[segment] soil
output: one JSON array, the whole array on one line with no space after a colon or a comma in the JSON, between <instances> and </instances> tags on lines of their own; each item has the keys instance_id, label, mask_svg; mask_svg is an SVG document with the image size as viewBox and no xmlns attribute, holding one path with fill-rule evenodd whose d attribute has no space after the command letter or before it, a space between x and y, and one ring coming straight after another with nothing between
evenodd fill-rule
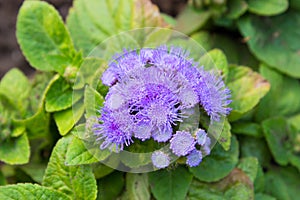
<instances>
[{"instance_id":1,"label":"soil","mask_svg":"<svg viewBox=\"0 0 300 200\"><path fill-rule=\"evenodd\" d=\"M21 52L17 42L15 34L16 28L15 28L18 11L23 1L24 0L0 0L0 78L11 68L17 67L21 70L28 76L33 75L34 70L28 63L25 59ZM161 11L170 15L175 16L179 13L186 4L187 0L152 0L153 3L157 4ZM63 17L65 19L69 9L72 4L72 0L46 0L50 3L55 6Z\"/></svg>"}]
</instances>

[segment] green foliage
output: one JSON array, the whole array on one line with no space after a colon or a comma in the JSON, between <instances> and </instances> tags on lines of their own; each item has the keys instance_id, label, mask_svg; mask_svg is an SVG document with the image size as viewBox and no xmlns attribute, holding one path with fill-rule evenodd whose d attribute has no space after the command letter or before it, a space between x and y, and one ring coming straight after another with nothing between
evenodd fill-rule
<instances>
[{"instance_id":1,"label":"green foliage","mask_svg":"<svg viewBox=\"0 0 300 200\"><path fill-rule=\"evenodd\" d=\"M183 167L177 167L176 169L170 170L169 171L165 170L161 170L154 172L149 173L149 179L151 190L155 198L159 200L168 199L175 199L177 200L184 199L188 191L189 186L191 183L193 175L185 168Z\"/></svg>"},{"instance_id":2,"label":"green foliage","mask_svg":"<svg viewBox=\"0 0 300 200\"><path fill-rule=\"evenodd\" d=\"M300 109L299 82L300 74L299 39L300 5L298 0L229 0L225 1L205 0L191 0L176 18L163 14L148 0L74 0L65 24L55 7L44 1L25 1L19 10L16 35L24 56L37 71L32 77L27 77L17 69L12 69L0 80L0 199L97 199L101 200L118 199L124 200L139 199L164 199L219 200L245 199L268 200L280 199L289 200L298 199L300 183ZM222 131L218 137L210 155L204 157L200 166L188 168L182 158L175 161L168 168L148 173L138 174L116 171L100 162L111 159L109 150L101 150L92 131L95 120L100 115L99 110L104 104L107 87L102 85L99 79L109 64L102 58L108 58L126 46L155 46L166 43L172 32L158 29L152 32L143 32L139 35L127 35L121 38L116 36L110 43L106 39L121 32L144 27L172 28L188 35L207 51L195 52L192 46L183 46L191 51L191 55L199 65L209 70L215 67L231 91L232 99L230 116L221 125ZM122 158L115 164L126 170L147 164L150 154ZM150 152L161 147L151 140L141 142L135 141L134 145L125 150L137 152ZM107 41L105 50L95 49L102 41ZM96 54L101 58L92 57Z\"/></svg>"}]
</instances>

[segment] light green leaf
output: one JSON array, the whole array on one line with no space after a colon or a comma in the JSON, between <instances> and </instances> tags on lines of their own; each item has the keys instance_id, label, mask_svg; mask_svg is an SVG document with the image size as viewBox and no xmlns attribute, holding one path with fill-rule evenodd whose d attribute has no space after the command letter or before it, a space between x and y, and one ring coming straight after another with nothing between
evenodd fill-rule
<instances>
[{"instance_id":1,"label":"light green leaf","mask_svg":"<svg viewBox=\"0 0 300 200\"><path fill-rule=\"evenodd\" d=\"M65 166L67 149L73 137L64 137L59 140L53 150L47 167L43 181L43 185L51 188L61 192L67 195L73 199L85 199L89 200L96 199L97 191L96 181L94 176L92 170L91 166L87 165L73 166Z\"/></svg>"},{"instance_id":2,"label":"light green leaf","mask_svg":"<svg viewBox=\"0 0 300 200\"><path fill-rule=\"evenodd\" d=\"M232 98L232 102L229 106L233 109L229 116L229 120L232 121L239 119L242 115L249 111L255 106L256 106L262 97L268 92L270 88L270 84L261 76L257 73L251 70L250 68L241 66L231 66L229 69L228 82L227 86L231 91Z\"/></svg>"},{"instance_id":3,"label":"light green leaf","mask_svg":"<svg viewBox=\"0 0 300 200\"><path fill-rule=\"evenodd\" d=\"M5 75L1 80L0 85L0 95L4 96L9 102L12 105L21 113L24 115L26 109L28 105L28 101L27 98L31 89L31 86L26 76L19 70L15 68L13 69L12 69L8 72Z\"/></svg>"},{"instance_id":4,"label":"light green leaf","mask_svg":"<svg viewBox=\"0 0 300 200\"><path fill-rule=\"evenodd\" d=\"M224 197L229 200L233 200L250 199L248 200L253 199L253 191L248 187L244 184L240 183L236 183L236 184L232 186L224 193Z\"/></svg>"},{"instance_id":5,"label":"light green leaf","mask_svg":"<svg viewBox=\"0 0 300 200\"><path fill-rule=\"evenodd\" d=\"M186 6L186 8L182 11L178 17L176 27L175 25L175 30L177 30L185 34L190 34L198 30L205 25L206 22L210 19L211 15L212 14L208 11L196 9L195 7L191 6ZM186 22L188 21L189 23Z\"/></svg>"},{"instance_id":6,"label":"light green leaf","mask_svg":"<svg viewBox=\"0 0 300 200\"><path fill-rule=\"evenodd\" d=\"M104 98L95 90L92 87L88 86L85 88L84 97L84 104L86 112L86 118L92 117L93 116L95 117L99 115L99 112L98 112L103 105L104 102Z\"/></svg>"},{"instance_id":7,"label":"light green leaf","mask_svg":"<svg viewBox=\"0 0 300 200\"><path fill-rule=\"evenodd\" d=\"M74 105L66 110L55 112L53 116L58 128L59 132L62 136L66 135L80 119L82 116L84 112L84 105L82 101L79 101Z\"/></svg>"},{"instance_id":8,"label":"light green leaf","mask_svg":"<svg viewBox=\"0 0 300 200\"><path fill-rule=\"evenodd\" d=\"M224 122L224 124L222 132L220 135L220 137L218 139L219 144L221 144L222 148L223 146L223 149L227 151L228 149L229 151L231 140L231 128L230 124L227 119Z\"/></svg>"},{"instance_id":9,"label":"light green leaf","mask_svg":"<svg viewBox=\"0 0 300 200\"><path fill-rule=\"evenodd\" d=\"M269 92L260 102L257 109L255 117L255 121L262 121L265 119L275 116L289 116L297 113L300 109L300 85L299 81L283 75L265 65L260 65L260 73L270 82L271 88Z\"/></svg>"},{"instance_id":10,"label":"light green leaf","mask_svg":"<svg viewBox=\"0 0 300 200\"><path fill-rule=\"evenodd\" d=\"M152 193L157 200L174 199L178 200L185 199L186 196L193 176L189 173L187 169L181 166L179 166L175 169L171 170L161 170L154 172L149 173L149 181Z\"/></svg>"},{"instance_id":11,"label":"light green leaf","mask_svg":"<svg viewBox=\"0 0 300 200\"><path fill-rule=\"evenodd\" d=\"M69 165L70 165L89 164L94 163L99 161L87 150L85 145L84 142L76 137L73 137L73 138L70 144L69 145L66 155L66 164Z\"/></svg>"},{"instance_id":12,"label":"light green leaf","mask_svg":"<svg viewBox=\"0 0 300 200\"><path fill-rule=\"evenodd\" d=\"M237 164L237 168L241 169L244 173L245 172L252 182L253 184L257 176L258 170L258 162L257 158L253 157L247 157L240 160L238 166Z\"/></svg>"},{"instance_id":13,"label":"light green leaf","mask_svg":"<svg viewBox=\"0 0 300 200\"><path fill-rule=\"evenodd\" d=\"M239 152L237 139L233 136L231 141L231 145L229 151L225 151L221 146L221 145L217 143L212 150L210 155L205 157L202 162L199 166L190 168L190 170L194 175L197 178L202 181L209 182L217 181L223 178L229 174L233 169L237 163L238 162L238 158Z\"/></svg>"},{"instance_id":14,"label":"light green leaf","mask_svg":"<svg viewBox=\"0 0 300 200\"><path fill-rule=\"evenodd\" d=\"M288 0L262 0L264 1L258 0L248 0L248 3L249 11L256 14L261 15L267 16L276 15L282 13L287 10L288 6L289 5Z\"/></svg>"},{"instance_id":15,"label":"light green leaf","mask_svg":"<svg viewBox=\"0 0 300 200\"><path fill-rule=\"evenodd\" d=\"M70 36L64 24L62 19L56 9L48 3L41 1L25 1L19 11L17 23L17 39L25 56L31 65L37 69L47 71L56 71L62 74L64 70L67 66L72 64L72 60L76 53Z\"/></svg>"},{"instance_id":16,"label":"light green leaf","mask_svg":"<svg viewBox=\"0 0 300 200\"><path fill-rule=\"evenodd\" d=\"M29 142L26 133L24 133L20 136L15 138L9 138L4 141L0 144L0 160L8 164L25 164L25 163L29 162L30 150Z\"/></svg>"},{"instance_id":17,"label":"light green leaf","mask_svg":"<svg viewBox=\"0 0 300 200\"><path fill-rule=\"evenodd\" d=\"M75 103L82 97L82 92L77 90L73 91L71 87L66 81L66 80L61 77L60 77L54 81L48 90L47 94L46 95L46 104L45 104L47 113L48 112L53 112L63 110L69 108Z\"/></svg>"},{"instance_id":18,"label":"light green leaf","mask_svg":"<svg viewBox=\"0 0 300 200\"><path fill-rule=\"evenodd\" d=\"M109 150L105 149L106 150L101 150L99 144L94 144L96 140L96 138L90 139L94 141L94 142L90 142L85 140L74 137L69 145L68 150L66 154L66 164L69 165L89 164L93 163L98 162L107 158L111 153Z\"/></svg>"},{"instance_id":19,"label":"light green leaf","mask_svg":"<svg viewBox=\"0 0 300 200\"><path fill-rule=\"evenodd\" d=\"M276 69L290 76L298 78L300 77L300 68L296 66L298 66L300 62L299 50L300 48L300 33L293 28L300 26L300 13L295 11L290 10L290 11L278 16L270 18L263 18L254 15L250 15L239 20L238 24L240 31L247 41L247 43L251 51L258 59L267 64L271 67Z\"/></svg>"},{"instance_id":20,"label":"light green leaf","mask_svg":"<svg viewBox=\"0 0 300 200\"><path fill-rule=\"evenodd\" d=\"M228 0L227 3L228 9L225 16L229 18L230 19L236 19L238 18L246 12L248 8L248 5L246 1L244 0Z\"/></svg>"},{"instance_id":21,"label":"light green leaf","mask_svg":"<svg viewBox=\"0 0 300 200\"><path fill-rule=\"evenodd\" d=\"M117 171L115 172L114 172L105 177L98 180L98 193L97 200L110 200L117 199L118 196L122 191L125 184L124 175L124 173Z\"/></svg>"},{"instance_id":22,"label":"light green leaf","mask_svg":"<svg viewBox=\"0 0 300 200\"><path fill-rule=\"evenodd\" d=\"M157 7L152 4L149 0L110 0L106 1L90 0L78 0L74 2L74 6L71 10L67 19L67 24L77 49L83 50L84 55L88 55L94 47L110 36L117 34L123 31L130 30L137 28L150 27L164 26L165 24L161 16ZM103 23L103 19L105 19L105 23Z\"/></svg>"},{"instance_id":23,"label":"light green leaf","mask_svg":"<svg viewBox=\"0 0 300 200\"><path fill-rule=\"evenodd\" d=\"M150 188L148 178L148 174L139 174L127 173L126 176L126 195L132 200L150 200L151 195L150 194Z\"/></svg>"},{"instance_id":24,"label":"light green leaf","mask_svg":"<svg viewBox=\"0 0 300 200\"><path fill-rule=\"evenodd\" d=\"M37 199L43 199L68 200L72 200L69 197L55 190L35 184L25 183L26 184L21 184L2 186L0 188L0 199L20 200Z\"/></svg>"},{"instance_id":25,"label":"light green leaf","mask_svg":"<svg viewBox=\"0 0 300 200\"><path fill-rule=\"evenodd\" d=\"M206 54L200 58L199 62L201 66L204 66L204 69L209 70L218 70L220 75L222 75L223 76L225 81L226 81L229 71L228 66L227 59L225 55L221 50L217 49L213 49Z\"/></svg>"}]
</instances>

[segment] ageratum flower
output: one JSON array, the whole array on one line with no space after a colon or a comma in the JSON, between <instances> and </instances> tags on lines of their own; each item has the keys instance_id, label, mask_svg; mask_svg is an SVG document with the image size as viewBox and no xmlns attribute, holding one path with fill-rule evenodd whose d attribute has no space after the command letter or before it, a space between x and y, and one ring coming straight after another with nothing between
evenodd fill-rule
<instances>
[{"instance_id":1,"label":"ageratum flower","mask_svg":"<svg viewBox=\"0 0 300 200\"><path fill-rule=\"evenodd\" d=\"M165 168L166 167L170 164L170 160L169 156L165 153L161 151L156 151L152 154L151 159L152 161L154 166L161 169L161 168Z\"/></svg>"},{"instance_id":2,"label":"ageratum flower","mask_svg":"<svg viewBox=\"0 0 300 200\"><path fill-rule=\"evenodd\" d=\"M154 49L144 48L139 50L125 51L121 54L116 54L109 63L108 68L101 77L102 83L110 87L105 99L104 107L100 109L101 115L94 127L95 134L101 142L101 149L109 148L110 149L122 150L133 142L134 138L144 141L151 138L158 142L168 142L172 137L171 144L171 148L175 154L181 155L185 155L192 151L196 143L195 136L191 136L189 132L183 132L187 139L190 136L192 143L189 143L193 148L181 146L176 141L180 139L180 134L175 134L173 130L185 117L189 117L190 108L200 105L210 117L212 121L219 121L221 116L225 116L230 112L230 108L227 107L230 102L230 92L225 86L221 77L214 73L209 71L205 71L203 67L197 67L196 63L188 57L188 53L180 48L162 46Z\"/></svg>"}]
</instances>

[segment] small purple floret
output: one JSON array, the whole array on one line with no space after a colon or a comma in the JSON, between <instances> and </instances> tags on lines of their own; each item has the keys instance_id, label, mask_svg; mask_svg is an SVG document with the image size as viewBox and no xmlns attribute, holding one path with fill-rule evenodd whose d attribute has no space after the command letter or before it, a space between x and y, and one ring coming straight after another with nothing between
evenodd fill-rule
<instances>
[{"instance_id":1,"label":"small purple floret","mask_svg":"<svg viewBox=\"0 0 300 200\"><path fill-rule=\"evenodd\" d=\"M201 129L198 129L197 133L196 131L196 139L198 144L202 146L205 144L208 137L207 136L207 132L206 134L205 130Z\"/></svg>"},{"instance_id":2,"label":"small purple floret","mask_svg":"<svg viewBox=\"0 0 300 200\"><path fill-rule=\"evenodd\" d=\"M169 156L165 153L161 151L156 151L152 154L151 159L154 166L161 169L161 168L165 168L166 167L170 164L170 160Z\"/></svg>"},{"instance_id":3,"label":"small purple floret","mask_svg":"<svg viewBox=\"0 0 300 200\"><path fill-rule=\"evenodd\" d=\"M202 155L201 151L194 149L196 150L194 150L190 153L189 154L187 157L186 164L191 167L195 167L199 165L201 163L202 159Z\"/></svg>"},{"instance_id":4,"label":"small purple floret","mask_svg":"<svg viewBox=\"0 0 300 200\"><path fill-rule=\"evenodd\" d=\"M195 141L191 134L189 132L183 131L177 131L170 141L170 148L175 155L180 156L184 156L188 154L190 152L195 149Z\"/></svg>"}]
</instances>

